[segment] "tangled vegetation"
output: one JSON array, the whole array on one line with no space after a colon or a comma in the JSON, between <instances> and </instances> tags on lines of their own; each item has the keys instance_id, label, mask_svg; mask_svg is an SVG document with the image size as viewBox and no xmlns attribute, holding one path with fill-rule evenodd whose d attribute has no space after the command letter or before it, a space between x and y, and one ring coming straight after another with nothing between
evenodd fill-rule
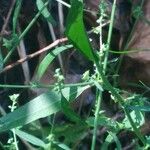
<instances>
[{"instance_id":1,"label":"tangled vegetation","mask_svg":"<svg viewBox=\"0 0 150 150\"><path fill-rule=\"evenodd\" d=\"M124 3L120 0L106 1L102 0L96 3L97 8L91 10L85 6L92 6L92 1L72 0L70 2L66 1L58 0L53 1L49 0L40 0L32 1L14 0L0 2L3 7L0 12L2 20L0 43L0 64L1 96L0 111L1 115L0 122L0 149L42 149L46 150L51 149L77 150L116 149L137 149L141 150L150 148L150 138L145 128L144 124L149 122L145 115L150 111L148 95L145 95L149 89L145 82L138 81L144 88L145 93L127 89L124 85L132 81L128 81L122 77L128 76L123 70L127 65L122 62L127 55L138 50L128 50L129 45L132 38L134 27L139 18L143 17L142 9L144 1L135 6L134 2L129 1ZM134 81L132 86L140 88ZM131 25L130 27L128 23L132 17ZM130 19L127 18L130 10ZM90 17L95 18L94 22ZM127 11L127 17L124 12ZM122 71L124 74L121 78ZM32 11L28 11L31 7ZM128 9L126 5L130 6ZM122 64L126 65L124 68ZM131 32L132 25L133 29Z\"/></svg>"}]
</instances>

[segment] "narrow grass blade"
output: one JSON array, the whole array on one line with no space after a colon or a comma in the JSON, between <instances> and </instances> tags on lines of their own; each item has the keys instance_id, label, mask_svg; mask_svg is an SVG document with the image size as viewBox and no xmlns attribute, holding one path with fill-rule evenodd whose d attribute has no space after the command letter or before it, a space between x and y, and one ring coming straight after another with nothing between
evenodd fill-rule
<instances>
[{"instance_id":1,"label":"narrow grass blade","mask_svg":"<svg viewBox=\"0 0 150 150\"><path fill-rule=\"evenodd\" d=\"M62 46L55 49L46 55L45 57L40 64L37 71L37 78L36 76L37 80L41 80L40 79L43 75L47 69L48 67L52 62L57 55L66 50L74 46L70 45L64 45L66 46Z\"/></svg>"},{"instance_id":2,"label":"narrow grass blade","mask_svg":"<svg viewBox=\"0 0 150 150\"><path fill-rule=\"evenodd\" d=\"M46 7L45 7L43 11L41 13L45 19L54 25L56 25L56 21L55 21L50 13ZM36 4L39 11L43 8L44 4L45 3L41 0L36 0Z\"/></svg>"},{"instance_id":3,"label":"narrow grass blade","mask_svg":"<svg viewBox=\"0 0 150 150\"><path fill-rule=\"evenodd\" d=\"M30 134L20 130L18 130L16 128L15 132L17 135L18 136L28 142L36 146L43 147L41 148L46 148L47 144L46 146L46 143L45 143L40 139Z\"/></svg>"}]
</instances>

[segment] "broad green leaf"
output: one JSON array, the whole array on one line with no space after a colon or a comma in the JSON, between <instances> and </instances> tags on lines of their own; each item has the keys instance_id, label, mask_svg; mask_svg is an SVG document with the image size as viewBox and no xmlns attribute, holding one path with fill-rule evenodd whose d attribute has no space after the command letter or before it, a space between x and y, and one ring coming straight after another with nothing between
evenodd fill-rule
<instances>
[{"instance_id":1,"label":"broad green leaf","mask_svg":"<svg viewBox=\"0 0 150 150\"><path fill-rule=\"evenodd\" d=\"M15 133L15 134L19 136L19 137L32 144L38 146L45 148L47 147L46 143L45 143L40 139L30 134L20 130L18 130L16 128Z\"/></svg>"},{"instance_id":2,"label":"broad green leaf","mask_svg":"<svg viewBox=\"0 0 150 150\"><path fill-rule=\"evenodd\" d=\"M56 23L52 16L46 7L45 7L41 13L42 14L44 18L47 18L45 19L54 25L56 25ZM39 11L44 7L44 5L43 0L36 0L36 4Z\"/></svg>"},{"instance_id":3,"label":"broad green leaf","mask_svg":"<svg viewBox=\"0 0 150 150\"><path fill-rule=\"evenodd\" d=\"M19 126L22 126L36 120L53 114L61 110L61 94L55 91L49 91L49 92L42 94L29 102L23 106L8 114L7 115L0 118L0 132L2 132L10 129L15 128ZM70 96L66 95L65 99L66 98L69 101L68 97L73 97L70 95L76 95L75 99L78 96L86 89L90 87L88 86L84 87L78 87L75 94L75 92L74 89L72 94L71 91L72 91L71 88L73 87L68 87L63 89L62 92L64 96L67 92ZM64 91L65 93L65 94L63 93Z\"/></svg>"},{"instance_id":4,"label":"broad green leaf","mask_svg":"<svg viewBox=\"0 0 150 150\"><path fill-rule=\"evenodd\" d=\"M41 80L40 79L43 75L50 64L58 54L72 47L72 45L64 45L66 46L62 46L55 49L45 56L45 57L40 64L37 71L37 80Z\"/></svg>"},{"instance_id":5,"label":"broad green leaf","mask_svg":"<svg viewBox=\"0 0 150 150\"><path fill-rule=\"evenodd\" d=\"M93 61L94 60L93 51L92 47L90 43L86 32L85 29L83 21L83 4L82 0L72 0L71 3L71 7L69 11L68 18L67 16L66 32L65 32L68 39L72 42L74 46L78 49L89 59Z\"/></svg>"},{"instance_id":6,"label":"broad green leaf","mask_svg":"<svg viewBox=\"0 0 150 150\"><path fill-rule=\"evenodd\" d=\"M42 94L23 106L17 109L11 113L10 113L5 116L0 118L0 132L16 127L24 125L40 118L42 118L52 114L55 113L60 110L60 95L57 93L53 91Z\"/></svg>"}]
</instances>

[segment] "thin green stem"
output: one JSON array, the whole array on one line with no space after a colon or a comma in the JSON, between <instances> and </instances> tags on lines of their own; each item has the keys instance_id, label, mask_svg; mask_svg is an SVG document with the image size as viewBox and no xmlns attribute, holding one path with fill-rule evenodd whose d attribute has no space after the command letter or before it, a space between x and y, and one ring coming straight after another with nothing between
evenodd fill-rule
<instances>
[{"instance_id":1,"label":"thin green stem","mask_svg":"<svg viewBox=\"0 0 150 150\"><path fill-rule=\"evenodd\" d=\"M15 129L12 129L14 142L16 150L19 150L18 146L17 137L16 136Z\"/></svg>"},{"instance_id":2,"label":"thin green stem","mask_svg":"<svg viewBox=\"0 0 150 150\"><path fill-rule=\"evenodd\" d=\"M94 150L95 148L96 143L97 131L98 123L98 119L100 108L102 97L102 91L100 91L97 87L96 96L95 111L94 125L93 134L92 141L91 150ZM103 17L101 14L100 21L100 34L99 38L100 44L100 53L103 53L102 42L103 42L102 39L102 27L101 26ZM99 61L102 61L102 59L100 56ZM99 73L98 75L98 79L97 80L100 78Z\"/></svg>"},{"instance_id":3,"label":"thin green stem","mask_svg":"<svg viewBox=\"0 0 150 150\"><path fill-rule=\"evenodd\" d=\"M107 43L107 47L106 52L104 58L103 71L102 71L105 75L106 71L107 65L109 53L110 44L111 40L113 25L115 12L116 4L116 0L114 0L114 2L112 8L110 23L109 28ZM95 115L94 124L94 128L92 142L91 150L94 150L95 149L96 141L96 136L98 123L98 119L100 108L102 97L102 91L99 91L97 88L97 98L96 103L98 103L94 106L96 106ZM100 52L102 52L103 51L102 46L102 26L101 28L102 24L103 16L101 13L100 22L100 28L101 26L100 31ZM100 61L102 64L102 61L100 57L98 61ZM99 72L98 75L98 77L99 75L98 80L101 74Z\"/></svg>"},{"instance_id":4,"label":"thin green stem","mask_svg":"<svg viewBox=\"0 0 150 150\"><path fill-rule=\"evenodd\" d=\"M97 89L97 92L96 97L97 95L96 104L95 116L94 123L94 127L93 134L92 143L91 150L95 150L96 140L97 130L98 122L98 118L101 104L102 96L102 92Z\"/></svg>"},{"instance_id":5,"label":"thin green stem","mask_svg":"<svg viewBox=\"0 0 150 150\"><path fill-rule=\"evenodd\" d=\"M48 5L49 1L47 1L43 6L41 10L39 11L38 12L29 24L19 37L18 40L14 45L10 51L7 55L4 60L4 63L6 63L16 48L18 44L19 44L22 39L27 33L36 21L45 7Z\"/></svg>"},{"instance_id":6,"label":"thin green stem","mask_svg":"<svg viewBox=\"0 0 150 150\"><path fill-rule=\"evenodd\" d=\"M52 136L54 128L55 122L55 118L56 114L53 115L55 116L53 116L51 125L50 136ZM50 143L49 149L51 149L52 145L52 141L53 142L51 138Z\"/></svg>"},{"instance_id":7,"label":"thin green stem","mask_svg":"<svg viewBox=\"0 0 150 150\"><path fill-rule=\"evenodd\" d=\"M93 133L92 141L91 150L94 150L95 149L96 141L97 131L98 121L98 117L100 109L101 100L102 96L101 98L102 92L103 91L100 91L97 87L96 95L95 110L94 126ZM101 24L102 25L103 16L101 13L101 16L99 20L100 20L99 26L100 26L99 40L100 44L100 51L101 55L103 53L102 42L103 42L102 37L102 28ZM99 61L102 61L102 57L101 58L100 56ZM98 73L98 77L97 81L98 80L100 76L99 75Z\"/></svg>"},{"instance_id":8,"label":"thin green stem","mask_svg":"<svg viewBox=\"0 0 150 150\"><path fill-rule=\"evenodd\" d=\"M103 70L101 66L98 61L97 57L95 57L95 63L99 73L100 74L103 81L103 82L107 88L118 101L123 108L125 113L126 113L127 116L130 123L132 127L135 132L135 133L139 139L140 139L144 146L145 144L146 146L146 141L136 126L131 116L130 117L130 113L129 110L125 107L122 106L124 106L124 102L122 97L111 85L105 76L103 72Z\"/></svg>"},{"instance_id":9,"label":"thin green stem","mask_svg":"<svg viewBox=\"0 0 150 150\"><path fill-rule=\"evenodd\" d=\"M11 98L10 96L10 98L12 102L12 104L10 108L11 108L11 112L13 112L16 108L17 101L17 97L13 97ZM15 129L10 130L12 131L13 135L14 143L16 150L19 150L18 145L18 143L16 135Z\"/></svg>"},{"instance_id":10,"label":"thin green stem","mask_svg":"<svg viewBox=\"0 0 150 150\"><path fill-rule=\"evenodd\" d=\"M0 88L19 88L17 89L22 88L53 88L57 85L53 84L53 85L37 84L32 84L32 83L29 85L13 85L3 84L5 85L1 84L0 83ZM65 84L63 85L64 89L66 87L72 87L85 86L90 85L90 86L94 85L94 82L90 81L88 82L79 83L71 84Z\"/></svg>"},{"instance_id":11,"label":"thin green stem","mask_svg":"<svg viewBox=\"0 0 150 150\"><path fill-rule=\"evenodd\" d=\"M105 55L104 59L104 63L103 68L104 68L104 72L106 72L107 65L109 54L110 45L111 41L112 34L113 26L114 19L116 7L116 0L114 0L112 8L111 16L109 28L108 34L107 45L106 43L107 46Z\"/></svg>"}]
</instances>

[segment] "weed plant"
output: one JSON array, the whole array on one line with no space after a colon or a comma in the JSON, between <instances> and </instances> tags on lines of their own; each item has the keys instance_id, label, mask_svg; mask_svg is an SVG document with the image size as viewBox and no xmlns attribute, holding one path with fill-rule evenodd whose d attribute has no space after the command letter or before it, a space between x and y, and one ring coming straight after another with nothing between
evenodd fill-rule
<instances>
[{"instance_id":1,"label":"weed plant","mask_svg":"<svg viewBox=\"0 0 150 150\"><path fill-rule=\"evenodd\" d=\"M70 4L65 1L60 0L52 1L36 0L36 4L38 12L25 29L19 35L17 29L17 24L22 5L22 0L17 0L13 7L14 11L12 13L12 28L11 39L1 38L0 40L7 49L9 51L5 57L1 52L1 73L8 70L9 68L24 62L33 57L33 55L28 55L11 66L4 67L12 56L21 41L37 21L39 17L44 17L45 22L49 23L51 27L55 26L56 22L48 8L48 4L58 3L60 10L63 10L60 8L68 9L67 19L65 29L65 37L56 41L56 37L53 38L54 42L38 53L34 54L34 56L38 55L44 51L48 52L39 64L36 73L37 81L41 79L48 67L56 57L58 57L61 69L56 68L55 75L56 83L50 85L30 82L24 85L15 85L1 84L0 87L7 88L25 88L29 89L34 88L46 88L47 91L31 100L23 106L18 107L15 95L10 97L13 103L11 107L11 112L5 115L5 111L1 106L1 114L3 115L0 119L0 132L5 132L10 133L8 144L0 143L1 149L21 149L18 145L23 142L29 149L42 149L46 150L51 149L62 149L66 150L77 149L84 149L84 145L88 145L88 149L94 150L99 149L106 150L110 148L119 150L123 149L123 144L120 140L119 133L123 131L127 132L128 131L134 134L134 135L128 143L134 146L134 149L148 149L150 145L150 137L141 133L140 128L145 122L145 112L150 111L149 107L144 105L147 99L141 95L131 93L122 90L117 86L118 84L115 78L112 85L108 79L109 75L109 68L111 68L112 62L109 58L110 53L114 52L119 53L119 52L112 50L110 45L112 37L113 25L116 7L116 0L113 1L111 14L109 17L106 12L107 3L102 0L99 6L99 17L97 21L99 25L95 28L92 31L99 35L99 49L97 50L93 49L83 22L84 5L82 0L71 0ZM93 64L93 74L88 70L83 74L82 81L78 83L72 83L68 84L64 83L65 77L61 72L63 67L62 62L62 55L66 50L70 53L73 48L80 52ZM75 111L70 104L78 98L83 92L90 88L95 88L95 105L87 116L83 118ZM103 109L102 105L107 100L103 94L107 90L113 102L118 104L119 112L124 114L122 118L117 120L110 116L107 116ZM68 121L64 123L56 122L58 112L60 112L67 117ZM102 33L104 24L109 24L108 34L106 42L104 41ZM39 119L47 117L48 126L43 126L39 120ZM118 75L118 71L114 72L113 76ZM123 97L123 93L127 93L128 96ZM101 136L102 129L106 132ZM118 61L114 62L119 66ZM126 49L125 51L121 53L127 53ZM63 21L61 17L59 21Z\"/></svg>"}]
</instances>

